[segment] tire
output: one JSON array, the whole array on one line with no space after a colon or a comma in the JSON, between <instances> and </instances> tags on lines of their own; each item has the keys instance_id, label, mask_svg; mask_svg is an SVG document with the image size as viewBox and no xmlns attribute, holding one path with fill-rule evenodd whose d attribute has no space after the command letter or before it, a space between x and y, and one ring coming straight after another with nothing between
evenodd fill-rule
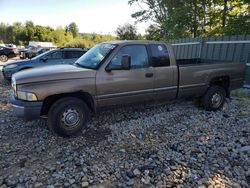
<instances>
[{"instance_id":1,"label":"tire","mask_svg":"<svg viewBox=\"0 0 250 188\"><path fill-rule=\"evenodd\" d=\"M75 135L81 132L81 130L85 127L90 116L90 113L88 107L85 102L77 98L71 97L66 97L68 98L63 98L54 103L50 109L48 115L48 124L50 129L57 134L64 137Z\"/></svg>"},{"instance_id":2,"label":"tire","mask_svg":"<svg viewBox=\"0 0 250 188\"><path fill-rule=\"evenodd\" d=\"M0 61L5 62L9 61L8 60L8 56L3 54L1 55L0 56Z\"/></svg>"},{"instance_id":3,"label":"tire","mask_svg":"<svg viewBox=\"0 0 250 188\"><path fill-rule=\"evenodd\" d=\"M215 111L220 110L223 106L225 102L226 98L226 92L224 88L219 86L215 86L217 85L209 87L209 88L206 93L202 98L202 103L205 109L205 110L210 111Z\"/></svg>"}]
</instances>

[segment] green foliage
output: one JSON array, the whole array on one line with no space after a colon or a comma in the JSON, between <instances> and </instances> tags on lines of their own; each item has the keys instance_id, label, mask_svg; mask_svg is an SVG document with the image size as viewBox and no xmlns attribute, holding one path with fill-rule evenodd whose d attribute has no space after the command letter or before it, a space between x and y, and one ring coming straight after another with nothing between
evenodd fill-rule
<instances>
[{"instance_id":1,"label":"green foliage","mask_svg":"<svg viewBox=\"0 0 250 188\"><path fill-rule=\"evenodd\" d=\"M86 48L90 48L94 46L94 45L102 42L111 41L117 39L113 36L109 35L101 35L93 33L94 34L79 34L78 37L68 42L65 46L68 47L75 47Z\"/></svg>"},{"instance_id":2,"label":"green foliage","mask_svg":"<svg viewBox=\"0 0 250 188\"><path fill-rule=\"evenodd\" d=\"M66 47L81 48L89 48L95 45L96 44L92 41L91 41L84 39L76 39L78 40L74 40L70 42L65 45Z\"/></svg>"},{"instance_id":3,"label":"green foliage","mask_svg":"<svg viewBox=\"0 0 250 188\"><path fill-rule=\"evenodd\" d=\"M120 40L137 40L138 38L137 31L136 27L130 24L125 24L122 26L118 26L118 27L115 32Z\"/></svg>"},{"instance_id":4,"label":"green foliage","mask_svg":"<svg viewBox=\"0 0 250 188\"><path fill-rule=\"evenodd\" d=\"M249 34L250 32L250 15L244 16L245 15L240 15L235 18L231 16L228 19L227 24L228 22L228 27L225 27L223 30L223 32L227 35L232 35L236 34L240 35Z\"/></svg>"},{"instance_id":5,"label":"green foliage","mask_svg":"<svg viewBox=\"0 0 250 188\"><path fill-rule=\"evenodd\" d=\"M210 35L230 35L249 34L250 32L249 14L250 10L249 0L174 0L128 0L129 5L135 4L139 4L141 8L145 8L131 15L139 22L148 21L154 22L147 30L146 39L162 40L166 40L185 37L212 36Z\"/></svg>"},{"instance_id":6,"label":"green foliage","mask_svg":"<svg viewBox=\"0 0 250 188\"><path fill-rule=\"evenodd\" d=\"M116 38L110 35L101 35L93 33L93 34L78 34L78 28L75 23L72 22L66 29L59 27L56 29L50 28L52 27L47 27L36 25L31 21L28 21L24 24L17 22L12 25L5 24L0 22L0 41L3 43L12 43L18 45L27 45L30 41L53 42L56 46L63 47L67 46L68 47L85 47L89 48L100 42L115 40Z\"/></svg>"},{"instance_id":7,"label":"green foliage","mask_svg":"<svg viewBox=\"0 0 250 188\"><path fill-rule=\"evenodd\" d=\"M157 25L150 25L146 31L145 39L146 38L148 40L153 40L157 41L162 39L162 36L165 34L161 32L164 30L160 30L162 29Z\"/></svg>"},{"instance_id":8,"label":"green foliage","mask_svg":"<svg viewBox=\"0 0 250 188\"><path fill-rule=\"evenodd\" d=\"M231 96L232 94L232 97L242 98L246 98L250 99L250 91L246 89L240 89L232 91Z\"/></svg>"},{"instance_id":9,"label":"green foliage","mask_svg":"<svg viewBox=\"0 0 250 188\"><path fill-rule=\"evenodd\" d=\"M77 26L75 22L71 22L69 25L69 26L66 27L66 31L69 32L71 32L74 38L76 38L79 32L78 26Z\"/></svg>"}]
</instances>

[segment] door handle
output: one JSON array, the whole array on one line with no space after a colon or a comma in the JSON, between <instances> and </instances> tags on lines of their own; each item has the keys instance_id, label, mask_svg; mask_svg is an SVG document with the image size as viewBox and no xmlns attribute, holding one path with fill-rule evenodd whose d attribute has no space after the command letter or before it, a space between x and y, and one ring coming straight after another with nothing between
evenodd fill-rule
<instances>
[{"instance_id":1,"label":"door handle","mask_svg":"<svg viewBox=\"0 0 250 188\"><path fill-rule=\"evenodd\" d=\"M145 76L146 77L148 78L153 77L154 74L152 73L146 73Z\"/></svg>"}]
</instances>

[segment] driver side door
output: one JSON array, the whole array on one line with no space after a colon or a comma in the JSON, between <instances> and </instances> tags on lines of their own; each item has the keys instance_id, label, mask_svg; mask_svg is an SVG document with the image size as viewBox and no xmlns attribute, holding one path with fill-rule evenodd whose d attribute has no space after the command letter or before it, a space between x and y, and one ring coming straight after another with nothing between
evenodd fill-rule
<instances>
[{"instance_id":1,"label":"driver side door","mask_svg":"<svg viewBox=\"0 0 250 188\"><path fill-rule=\"evenodd\" d=\"M121 104L129 103L133 103L152 100L154 90L153 86L154 80L154 69L149 66L149 59L146 45L128 45L121 47L119 51L113 57L108 65L111 71L105 71L105 69L101 69L97 72L96 81L96 85L98 106L105 106ZM117 70L121 65L122 58L125 54L131 57L131 66L130 70Z\"/></svg>"}]
</instances>

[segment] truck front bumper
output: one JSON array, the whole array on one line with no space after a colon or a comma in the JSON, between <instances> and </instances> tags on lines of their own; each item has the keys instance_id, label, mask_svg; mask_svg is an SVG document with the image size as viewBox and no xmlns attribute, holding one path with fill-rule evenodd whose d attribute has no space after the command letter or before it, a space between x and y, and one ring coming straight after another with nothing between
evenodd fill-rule
<instances>
[{"instance_id":1,"label":"truck front bumper","mask_svg":"<svg viewBox=\"0 0 250 188\"><path fill-rule=\"evenodd\" d=\"M10 102L11 100L12 108L14 113L17 117L21 117L25 119L26 120L31 120L38 119L40 116L43 102L31 102L19 100L13 97L12 95Z\"/></svg>"}]
</instances>

